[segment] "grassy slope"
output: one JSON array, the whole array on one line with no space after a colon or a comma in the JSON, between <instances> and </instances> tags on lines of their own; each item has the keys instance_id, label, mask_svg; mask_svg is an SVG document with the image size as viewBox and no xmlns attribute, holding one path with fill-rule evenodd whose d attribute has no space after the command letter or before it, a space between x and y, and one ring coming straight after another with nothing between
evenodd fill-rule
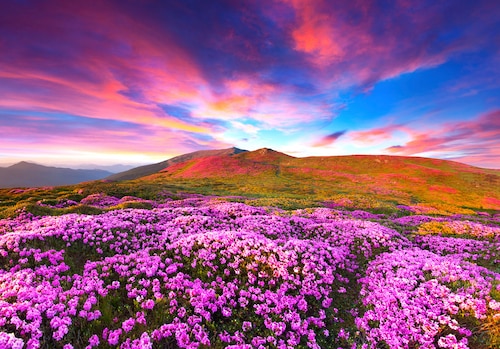
<instances>
[{"instance_id":1,"label":"grassy slope","mask_svg":"<svg viewBox=\"0 0 500 349\"><path fill-rule=\"evenodd\" d=\"M185 162L193 159L211 156L231 155L240 153L246 151L237 148L233 148L217 150L203 150L181 155L158 163L138 167L119 173L107 177L106 180L118 181L123 180L131 180L153 174L175 164Z\"/></svg>"},{"instance_id":2,"label":"grassy slope","mask_svg":"<svg viewBox=\"0 0 500 349\"><path fill-rule=\"evenodd\" d=\"M500 171L477 168L455 162L433 159L410 157L384 156L353 156L296 158L266 149L230 156L218 156L192 160L172 166L159 173L139 179L134 183L178 184L189 189L206 193L263 196L307 197L318 200L334 200L345 197L355 200L359 199L381 201L394 204L416 204L420 203L478 209L498 209L500 205Z\"/></svg>"},{"instance_id":3,"label":"grassy slope","mask_svg":"<svg viewBox=\"0 0 500 349\"><path fill-rule=\"evenodd\" d=\"M388 156L349 156L296 158L267 149L255 151L231 155L226 154L193 159L172 165L158 173L130 181L108 183L104 182L93 182L72 186L16 193L6 190L0 190L0 215L7 215L2 210L11 214L15 207L33 203L40 199L53 200L61 198L70 198L77 201L89 194L100 192L119 197L130 195L156 200L159 192L185 192L220 195L240 195L259 198L269 198L339 202L345 206L364 208L390 207L398 204L431 206L447 212L459 212L465 208L476 210L500 210L500 171L477 168L455 162L424 158Z\"/></svg>"}]
</instances>

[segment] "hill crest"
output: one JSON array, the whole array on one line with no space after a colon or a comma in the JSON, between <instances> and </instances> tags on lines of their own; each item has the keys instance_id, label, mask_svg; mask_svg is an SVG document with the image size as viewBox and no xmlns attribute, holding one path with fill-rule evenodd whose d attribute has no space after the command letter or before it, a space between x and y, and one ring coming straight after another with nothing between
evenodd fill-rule
<instances>
[{"instance_id":1,"label":"hill crest","mask_svg":"<svg viewBox=\"0 0 500 349\"><path fill-rule=\"evenodd\" d=\"M129 170L114 174L104 179L112 181L131 180L154 174L160 172L173 165L195 159L213 156L230 155L234 155L246 152L248 151L233 147L232 148L213 150L202 150L180 155L158 163L137 167Z\"/></svg>"},{"instance_id":2,"label":"hill crest","mask_svg":"<svg viewBox=\"0 0 500 349\"><path fill-rule=\"evenodd\" d=\"M315 198L323 200L329 200L339 197L355 197L364 200L381 200L398 204L410 204L418 202L431 202L449 205L471 206L488 209L500 209L500 171L479 168L452 161L427 158L384 155L359 155L297 158L266 148L230 155L225 154L193 158L186 161L176 163L156 173L137 179L138 183L157 183L174 184L179 182L210 194L221 194L268 196L289 196L297 198Z\"/></svg>"}]
</instances>

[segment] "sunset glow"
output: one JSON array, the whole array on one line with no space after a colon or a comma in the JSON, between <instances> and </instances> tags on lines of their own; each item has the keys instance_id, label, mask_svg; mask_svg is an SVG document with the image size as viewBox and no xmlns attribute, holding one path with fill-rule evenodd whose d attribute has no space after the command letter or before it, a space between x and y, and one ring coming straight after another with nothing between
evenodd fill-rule
<instances>
[{"instance_id":1,"label":"sunset glow","mask_svg":"<svg viewBox=\"0 0 500 349\"><path fill-rule=\"evenodd\" d=\"M305 0L235 1L64 1L6 0L0 6L0 163L13 163L24 160L48 164L143 164L161 161L180 154L198 150L236 147L249 150L267 147L296 156L364 154L423 156L454 160L481 167L500 168L500 21L500 7L495 0L458 1L413 1L399 0L390 2Z\"/></svg>"}]
</instances>

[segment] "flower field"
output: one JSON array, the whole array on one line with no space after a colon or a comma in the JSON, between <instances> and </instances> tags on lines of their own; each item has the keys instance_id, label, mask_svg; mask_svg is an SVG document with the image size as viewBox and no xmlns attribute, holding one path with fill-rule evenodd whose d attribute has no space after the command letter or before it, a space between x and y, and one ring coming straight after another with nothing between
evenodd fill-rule
<instances>
[{"instance_id":1,"label":"flower field","mask_svg":"<svg viewBox=\"0 0 500 349\"><path fill-rule=\"evenodd\" d=\"M198 197L162 202L94 195L79 202L67 201L53 205L58 208L82 204L104 209L102 213L91 215L73 213L56 216L36 216L26 213L0 221L0 348L354 348L500 348L500 215L442 216L408 215L408 211L392 216L322 207L289 211L270 207L259 207L212 198ZM134 204L147 205L148 209L134 208Z\"/></svg>"}]
</instances>

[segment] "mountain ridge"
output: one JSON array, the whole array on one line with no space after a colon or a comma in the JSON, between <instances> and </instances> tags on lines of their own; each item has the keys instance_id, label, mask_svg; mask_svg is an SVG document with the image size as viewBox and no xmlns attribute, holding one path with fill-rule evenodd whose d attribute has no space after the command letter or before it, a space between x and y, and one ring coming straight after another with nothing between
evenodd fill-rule
<instances>
[{"instance_id":1,"label":"mountain ridge","mask_svg":"<svg viewBox=\"0 0 500 349\"><path fill-rule=\"evenodd\" d=\"M205 194L235 195L278 196L283 195L298 198L314 198L320 200L331 200L341 196L363 198L362 200L381 200L398 204L409 204L419 202L435 202L447 205L473 206L479 208L498 209L500 205L500 170L484 169L453 161L428 158L385 155L359 155L298 158L269 149L265 148L231 155L224 154L200 157L178 162L169 166L158 172L135 179L133 183L159 183L175 185L180 182L192 191L203 190Z\"/></svg>"},{"instance_id":2,"label":"mountain ridge","mask_svg":"<svg viewBox=\"0 0 500 349\"><path fill-rule=\"evenodd\" d=\"M241 153L247 153L243 156L256 161L270 160L271 157L291 160L292 159L302 159L315 160L351 158L372 158L379 161L384 161L384 159L393 159L397 158L404 159L420 159L425 161L451 163L468 171L476 171L474 169L487 172L500 174L500 169L483 168L462 163L454 160L429 158L416 156L405 156L378 154L374 155L359 154L327 156L317 156L297 157L265 147L256 150L250 151L234 147L225 149L203 150L179 155L157 163L139 166L128 170L116 173L104 179L115 181L137 179L141 177L151 175L158 172L164 172L170 166L199 158L204 158L222 155L237 155ZM423 166L416 164L414 166Z\"/></svg>"},{"instance_id":3,"label":"mountain ridge","mask_svg":"<svg viewBox=\"0 0 500 349\"><path fill-rule=\"evenodd\" d=\"M129 170L117 173L105 178L105 180L115 181L136 179L145 176L153 174L162 170L174 164L202 157L217 155L232 155L248 151L233 147L232 148L211 150L202 150L184 154L168 159L158 163L136 167Z\"/></svg>"},{"instance_id":4,"label":"mountain ridge","mask_svg":"<svg viewBox=\"0 0 500 349\"><path fill-rule=\"evenodd\" d=\"M72 186L38 191L36 199L72 198L79 200L88 195L105 193L114 197L134 196L149 200L161 200L168 198L184 197L190 194L239 198L256 199L264 205L290 207L306 207L328 205L375 210L393 210L397 206L418 207L416 212L454 213L489 210L494 213L500 211L500 170L479 168L453 161L427 158L385 155L357 155L310 157L298 158L266 148L250 151L234 148L224 149L193 152L175 157L125 174L134 178L129 180L109 180L110 176L100 180L89 181ZM5 192L6 203L11 200L9 192ZM26 200L36 200L28 194L23 194ZM16 166L33 166L23 163Z\"/></svg>"},{"instance_id":5,"label":"mountain ridge","mask_svg":"<svg viewBox=\"0 0 500 349\"><path fill-rule=\"evenodd\" d=\"M111 172L102 170L76 169L61 167L46 166L26 161L22 161L7 167L0 167L0 188L29 187L59 186L64 185L69 185L101 179L111 175Z\"/></svg>"}]
</instances>

